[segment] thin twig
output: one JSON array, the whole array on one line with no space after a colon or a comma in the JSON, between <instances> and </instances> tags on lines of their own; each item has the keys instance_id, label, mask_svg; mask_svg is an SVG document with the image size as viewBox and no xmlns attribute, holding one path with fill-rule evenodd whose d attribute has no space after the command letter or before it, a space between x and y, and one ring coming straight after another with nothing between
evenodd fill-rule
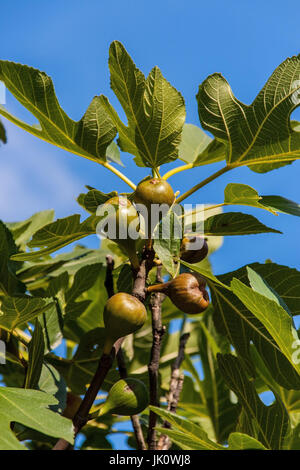
<instances>
[{"instance_id":1,"label":"thin twig","mask_svg":"<svg viewBox=\"0 0 300 470\"><path fill-rule=\"evenodd\" d=\"M146 288L146 283L147 277L149 272L153 266L153 262L155 253L152 247L148 247L147 243L143 252L142 259L140 265L139 271L135 274L135 278L132 293L133 296L137 297L140 301L144 303L147 295Z\"/></svg>"},{"instance_id":2,"label":"thin twig","mask_svg":"<svg viewBox=\"0 0 300 470\"><path fill-rule=\"evenodd\" d=\"M150 361L148 366L150 393L150 404L153 406L159 406L158 385L158 378L160 354L162 339L165 329L162 324L161 313L161 307L164 295L160 293L153 293L150 302L150 307L152 318L152 327L153 341L151 350ZM150 411L149 416L149 424L147 440L149 450L156 450L156 432L155 428L157 420L157 416L154 412ZM162 282L161 273L162 266L158 266L156 279L158 282Z\"/></svg>"},{"instance_id":3,"label":"thin twig","mask_svg":"<svg viewBox=\"0 0 300 470\"><path fill-rule=\"evenodd\" d=\"M169 392L168 397L168 411L176 414L177 407L182 389L183 385L184 375L180 373L180 368L185 356L185 347L190 335L189 333L185 333L181 335L180 340L178 354L175 360L172 365L171 370L171 376ZM171 447L172 443L170 439L166 434L162 434L159 439L157 450L167 450ZM163 427L167 429L171 427L170 423L164 420Z\"/></svg>"},{"instance_id":4,"label":"thin twig","mask_svg":"<svg viewBox=\"0 0 300 470\"><path fill-rule=\"evenodd\" d=\"M113 277L114 261L112 256L111 255L107 255L106 258L106 275L104 284L109 298L113 296L114 294L114 288Z\"/></svg>"}]
</instances>

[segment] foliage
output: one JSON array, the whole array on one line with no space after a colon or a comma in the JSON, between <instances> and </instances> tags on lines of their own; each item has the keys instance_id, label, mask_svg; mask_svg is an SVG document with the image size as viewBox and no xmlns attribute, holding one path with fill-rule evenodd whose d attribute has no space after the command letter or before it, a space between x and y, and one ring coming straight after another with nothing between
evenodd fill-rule
<instances>
[{"instance_id":1,"label":"foliage","mask_svg":"<svg viewBox=\"0 0 300 470\"><path fill-rule=\"evenodd\" d=\"M176 230L183 225L187 234L196 228L191 214L177 215L175 204L155 229L159 236L154 242L155 262L148 273L147 285L156 284L156 265L162 265L162 275L171 279L183 272L192 272L205 278L211 303L203 314L186 316L166 298L162 305L162 322L165 327L160 349L157 392L159 399L140 414L141 427L146 440L148 423L156 417L156 433L176 449L245 450L300 449L300 342L294 318L300 314L300 271L268 261L264 264L255 263L221 275L213 274L208 257L196 265L180 261L181 236L176 236ZM3 386L0 390L0 449L50 449L59 437L73 443L72 421L63 416L69 394L83 397L96 371L106 338L103 311L109 295L107 280L107 254L114 259L113 291L131 293L136 273L131 268L124 245L102 238L100 249L90 249L80 244L68 252L64 247L95 234L100 217L96 208L118 194L118 187L106 195L101 189L87 186L87 192L79 194L77 201L88 213L82 221L77 213L55 221L53 211L42 211L25 220L14 223L0 222L0 337L6 346L5 364L0 361L0 370ZM185 163L164 174L164 180L179 172L216 162L224 162L225 166L175 200L179 203L218 176L242 165L262 174L300 159L299 124L289 119L299 102L300 56L287 59L276 69L251 105L246 105L235 98L227 81L219 74L210 75L199 87L197 101L201 127L212 134L213 139L199 127L185 123L185 105L182 96L163 76L158 67L154 67L147 77L138 69L122 44L115 40L108 51L111 87L123 108L127 120L125 124L105 96L95 96L78 123L71 119L60 106L50 77L35 68L0 60L0 79L20 103L37 118L39 125L29 125L11 114L4 106L0 108L1 115L26 131L69 152L94 161L118 175L132 189L127 198L132 202L136 185L111 163L120 163L120 150L133 155L136 165L151 169L153 177L159 178L162 165L180 159ZM222 237L266 233L281 235L278 231L261 223L256 217L243 212L220 211L223 206L240 206L300 216L299 204L277 195L259 195L255 189L245 184L229 183L224 189L224 201L213 207L205 206L201 214L203 221L201 229L207 239L210 254L221 246ZM145 301L149 316L143 327L125 339L122 347L127 374L142 381L153 392L149 365L153 338L152 331L153 296ZM91 411L92 419L80 430L85 439L76 446L85 449L111 449L109 437L122 417L115 415L99 416L99 404L104 395L119 378L119 372L115 362L102 383L100 394ZM189 333L178 368L182 389L174 410L170 407L171 367L178 363L183 334ZM261 394L268 391L274 394L274 402L267 407L261 400ZM142 264L145 241L142 237L136 242L136 251ZM134 448L138 446L129 422L127 434L129 445ZM172 229L167 237L162 228L166 217ZM0 121L0 140L6 144L5 129ZM179 320L182 329L173 331Z\"/></svg>"}]
</instances>

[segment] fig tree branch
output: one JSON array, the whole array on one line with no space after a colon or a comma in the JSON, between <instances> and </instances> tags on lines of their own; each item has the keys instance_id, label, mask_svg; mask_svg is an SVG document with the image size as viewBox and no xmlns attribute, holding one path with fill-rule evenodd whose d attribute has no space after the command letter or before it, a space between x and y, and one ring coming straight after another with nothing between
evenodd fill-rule
<instances>
[{"instance_id":1,"label":"fig tree branch","mask_svg":"<svg viewBox=\"0 0 300 470\"><path fill-rule=\"evenodd\" d=\"M150 404L159 407L158 384L158 378L160 354L162 339L165 329L162 324L161 313L161 307L164 296L165 295L157 292L152 294L150 301L150 307L152 318L152 331L153 339L151 351L150 360L148 367L150 395ZM154 412L150 411L149 416L149 424L147 440L149 450L156 450L156 433L155 428L157 420L157 416ZM162 266L157 266L157 272L156 279L158 282L162 282L161 274Z\"/></svg>"},{"instance_id":2,"label":"fig tree branch","mask_svg":"<svg viewBox=\"0 0 300 470\"><path fill-rule=\"evenodd\" d=\"M106 259L106 275L104 284L109 298L113 296L114 294L113 274L114 265L114 261L112 256L107 254Z\"/></svg>"},{"instance_id":3,"label":"fig tree branch","mask_svg":"<svg viewBox=\"0 0 300 470\"><path fill-rule=\"evenodd\" d=\"M107 291L108 297L112 297L114 294L113 271L114 265L114 261L111 255L106 255L106 271L105 286ZM130 417L134 432L137 444L139 450L146 450L146 446L143 434L138 415L134 415ZM123 353L121 346L117 354L117 360L120 377L124 379L127 378L127 372L126 365Z\"/></svg>"},{"instance_id":4,"label":"fig tree branch","mask_svg":"<svg viewBox=\"0 0 300 470\"><path fill-rule=\"evenodd\" d=\"M112 366L114 360L120 348L124 338L119 338L115 343L110 354L102 354L98 364L97 370L85 395L78 410L73 419L74 433L75 437L87 422L89 418L89 413L92 406L103 383L107 374ZM154 253L153 251L149 252L145 249L140 267L135 279L132 294L144 302L146 298L146 291L145 286L148 273L153 264ZM67 450L69 446L69 443L63 439L59 439L53 448L53 450Z\"/></svg>"},{"instance_id":5,"label":"fig tree branch","mask_svg":"<svg viewBox=\"0 0 300 470\"><path fill-rule=\"evenodd\" d=\"M179 345L178 355L172 365L171 370L171 376L169 392L168 397L168 411L176 414L177 407L182 389L184 377L184 375L180 373L180 368L185 356L185 347L190 335L189 333L185 333L181 335ZM162 450L167 450L171 447L172 443L170 439L167 435L162 434L159 439L157 449ZM163 425L164 428L170 428L171 426L169 422L165 421Z\"/></svg>"},{"instance_id":6,"label":"fig tree branch","mask_svg":"<svg viewBox=\"0 0 300 470\"><path fill-rule=\"evenodd\" d=\"M75 438L80 430L87 422L89 418L89 413L92 406L103 383L107 374L112 366L114 359L120 348L124 338L119 338L114 345L110 354L102 354L102 355L99 361L97 369L88 389L82 401L80 406L73 419L74 433ZM59 440L55 445L52 450L67 450L70 444L63 439L59 439Z\"/></svg>"}]
</instances>

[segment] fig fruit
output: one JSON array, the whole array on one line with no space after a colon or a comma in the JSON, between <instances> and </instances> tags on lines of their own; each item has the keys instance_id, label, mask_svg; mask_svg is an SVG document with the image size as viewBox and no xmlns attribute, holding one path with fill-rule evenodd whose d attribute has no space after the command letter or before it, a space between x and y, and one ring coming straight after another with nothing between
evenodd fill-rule
<instances>
[{"instance_id":1,"label":"fig fruit","mask_svg":"<svg viewBox=\"0 0 300 470\"><path fill-rule=\"evenodd\" d=\"M161 219L167 212L174 201L175 197L172 187L170 186L168 182L160 178L148 177L139 183L134 193L133 200L137 204L141 214L147 221L148 238L151 238L154 229ZM154 211L155 207L152 208L153 205L161 205L159 213L155 214ZM145 215L144 211L138 205L143 205L147 212Z\"/></svg>"},{"instance_id":2,"label":"fig fruit","mask_svg":"<svg viewBox=\"0 0 300 470\"><path fill-rule=\"evenodd\" d=\"M168 182L160 178L154 178L150 177L141 181L138 185L135 191L134 196L134 202L140 204L144 204L147 208L151 210L151 204L167 204L169 207L173 204L175 196L172 188Z\"/></svg>"},{"instance_id":3,"label":"fig fruit","mask_svg":"<svg viewBox=\"0 0 300 470\"><path fill-rule=\"evenodd\" d=\"M200 276L189 273L184 273L165 283L149 286L147 290L149 293L154 292L161 292L167 295L175 306L183 312L189 314L194 314L201 313L209 306L209 297L205 288L206 284L205 279Z\"/></svg>"},{"instance_id":4,"label":"fig fruit","mask_svg":"<svg viewBox=\"0 0 300 470\"><path fill-rule=\"evenodd\" d=\"M109 354L113 345L117 339L130 334L142 327L146 320L147 316L147 312L143 303L135 297L129 294L120 292L112 296L106 303L104 310L104 323L106 331L106 339L104 349L104 354Z\"/></svg>"},{"instance_id":5,"label":"fig fruit","mask_svg":"<svg viewBox=\"0 0 300 470\"><path fill-rule=\"evenodd\" d=\"M67 418L69 419L73 419L81 404L82 400L80 397L70 392L67 392L66 405L62 415Z\"/></svg>"},{"instance_id":6,"label":"fig fruit","mask_svg":"<svg viewBox=\"0 0 300 470\"><path fill-rule=\"evenodd\" d=\"M184 261L189 262L187 263L194 264L200 262L205 259L208 253L208 247L207 243L205 239L200 237L187 237L189 236L183 238L181 245L180 252L180 258Z\"/></svg>"},{"instance_id":7,"label":"fig fruit","mask_svg":"<svg viewBox=\"0 0 300 470\"><path fill-rule=\"evenodd\" d=\"M132 265L135 270L138 270L139 266L139 262L137 254L136 239L138 238L139 222L139 216L135 208L126 197L115 196L106 201L103 205L102 210L108 209L108 214L101 223L101 225L107 225L108 229L106 236L111 240L115 241L128 255ZM135 238L131 237L134 235Z\"/></svg>"},{"instance_id":8,"label":"fig fruit","mask_svg":"<svg viewBox=\"0 0 300 470\"><path fill-rule=\"evenodd\" d=\"M107 413L116 414L123 416L131 416L139 413L145 409L148 405L149 401L147 388L142 381L131 377L119 380L112 386L104 403L100 406L99 417Z\"/></svg>"}]
</instances>

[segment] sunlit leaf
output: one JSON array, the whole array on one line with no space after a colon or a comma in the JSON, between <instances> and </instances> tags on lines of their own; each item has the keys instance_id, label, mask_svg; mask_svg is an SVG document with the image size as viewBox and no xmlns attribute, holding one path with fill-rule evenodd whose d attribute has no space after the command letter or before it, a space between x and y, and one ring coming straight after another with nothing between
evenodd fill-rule
<instances>
[{"instance_id":1,"label":"sunlit leaf","mask_svg":"<svg viewBox=\"0 0 300 470\"><path fill-rule=\"evenodd\" d=\"M96 233L96 227L101 218L100 216L90 216L80 224L80 215L76 214L62 219L59 219L52 223L47 225L39 230L33 235L32 240L27 244L31 248L42 248L38 251L34 251L25 253L19 253L10 258L16 260L32 260L40 258L42 256L47 255L73 242Z\"/></svg>"},{"instance_id":2,"label":"sunlit leaf","mask_svg":"<svg viewBox=\"0 0 300 470\"><path fill-rule=\"evenodd\" d=\"M0 387L0 423L1 427L0 446L0 450L25 450L23 445L17 439L11 430L10 423L15 422L20 423L47 435L64 439L73 444L73 427L71 421L48 409L48 407L57 403L56 398L44 392L33 390L27 390L15 388Z\"/></svg>"},{"instance_id":3,"label":"sunlit leaf","mask_svg":"<svg viewBox=\"0 0 300 470\"><path fill-rule=\"evenodd\" d=\"M299 339L296 331L294 327L290 316L278 302L273 299L261 294L245 285L237 279L232 279L231 286L233 291L237 297L241 300L248 310L252 312L265 327L280 349L298 373L300 378L300 363L294 359L295 351L294 343Z\"/></svg>"},{"instance_id":4,"label":"sunlit leaf","mask_svg":"<svg viewBox=\"0 0 300 470\"><path fill-rule=\"evenodd\" d=\"M22 245L28 242L31 238L34 233L44 226L52 222L54 217L54 210L47 210L36 213L29 218L23 221L14 223L8 223L7 225L12 233L14 238L17 245Z\"/></svg>"},{"instance_id":5,"label":"sunlit leaf","mask_svg":"<svg viewBox=\"0 0 300 470\"><path fill-rule=\"evenodd\" d=\"M116 135L116 128L105 111L100 97L94 97L86 112L78 123L74 121L62 110L56 96L51 78L43 72L28 66L6 61L0 61L0 78L8 89L24 107L28 109L39 121L40 126L30 125L10 114L6 107L0 106L0 114L18 126L36 136L65 150L95 161L106 161L106 149Z\"/></svg>"},{"instance_id":6,"label":"sunlit leaf","mask_svg":"<svg viewBox=\"0 0 300 470\"><path fill-rule=\"evenodd\" d=\"M293 127L290 122L290 116L292 112L299 104L299 98L300 56L295 56L285 60L282 64L278 66L252 104L246 105L235 98L227 81L218 73L211 75L201 84L197 95L199 116L203 128L209 131L221 142L226 144L226 157L227 163L239 166L244 165L250 166L254 171L265 172L291 162L292 160L300 158L300 134Z\"/></svg>"},{"instance_id":7,"label":"sunlit leaf","mask_svg":"<svg viewBox=\"0 0 300 470\"><path fill-rule=\"evenodd\" d=\"M25 295L18 297L3 297L1 302L0 309L0 327L6 330L11 331L15 328L27 322L31 321L39 315L44 312L48 309L52 307L53 304L52 299L44 299Z\"/></svg>"},{"instance_id":8,"label":"sunlit leaf","mask_svg":"<svg viewBox=\"0 0 300 470\"><path fill-rule=\"evenodd\" d=\"M135 65L122 44L115 40L110 46L109 63L111 78L111 86L119 100L125 112L128 122L128 126L124 125L106 98L102 97L102 103L107 113L118 129L120 146L123 150L136 156L136 160L139 165L151 167L157 167L178 158L178 147L185 118L185 111L184 100L178 91L170 85L162 75L158 67L154 67L146 79L143 74Z\"/></svg>"},{"instance_id":9,"label":"sunlit leaf","mask_svg":"<svg viewBox=\"0 0 300 470\"><path fill-rule=\"evenodd\" d=\"M256 190L247 185L235 183L229 183L226 187L224 193L224 203L232 205L245 205L267 210L276 214L277 211L293 215L300 216L300 205L294 202L280 196L260 196Z\"/></svg>"}]
</instances>

